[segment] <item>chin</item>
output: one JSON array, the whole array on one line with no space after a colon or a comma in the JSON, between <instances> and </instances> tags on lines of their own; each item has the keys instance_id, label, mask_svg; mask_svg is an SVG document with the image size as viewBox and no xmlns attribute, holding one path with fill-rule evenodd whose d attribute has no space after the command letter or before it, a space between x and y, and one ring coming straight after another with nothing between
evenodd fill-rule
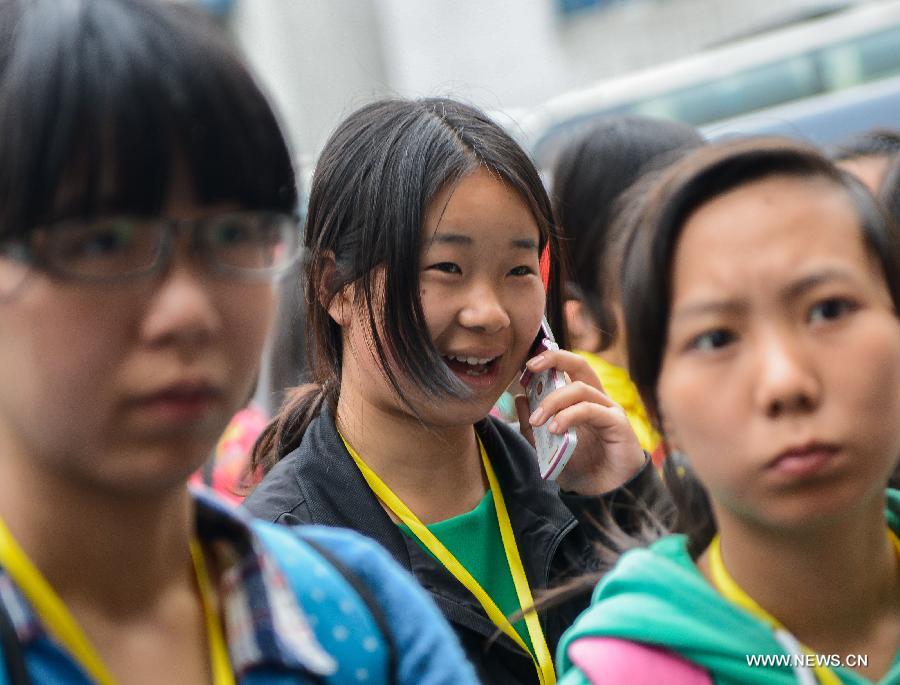
<instances>
[{"instance_id":1,"label":"chin","mask_svg":"<svg viewBox=\"0 0 900 685\"><path fill-rule=\"evenodd\" d=\"M770 501L763 517L775 527L797 532L806 530L811 533L857 516L875 505L880 512L883 505L884 488L878 488L873 492L867 493L856 483L846 479L835 480L835 481L792 491Z\"/></svg>"},{"instance_id":2,"label":"chin","mask_svg":"<svg viewBox=\"0 0 900 685\"><path fill-rule=\"evenodd\" d=\"M205 440L203 451L194 446L185 446L180 450L159 448L155 449L147 449L127 455L121 455L109 464L104 472L95 474L95 480L99 482L100 486L111 493L120 493L136 497L154 497L163 496L180 489L184 489L191 475L202 466L211 453Z\"/></svg>"},{"instance_id":3,"label":"chin","mask_svg":"<svg viewBox=\"0 0 900 685\"><path fill-rule=\"evenodd\" d=\"M457 400L449 401L439 404L432 404L422 416L427 422L437 426L447 426L472 425L482 420L488 416L496 400L489 403L485 400L473 401L464 401Z\"/></svg>"}]
</instances>

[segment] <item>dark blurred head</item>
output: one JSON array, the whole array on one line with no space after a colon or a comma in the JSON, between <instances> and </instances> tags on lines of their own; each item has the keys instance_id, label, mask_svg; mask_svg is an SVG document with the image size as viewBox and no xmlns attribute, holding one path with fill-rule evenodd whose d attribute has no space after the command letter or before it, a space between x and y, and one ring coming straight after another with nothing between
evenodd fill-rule
<instances>
[{"instance_id":1,"label":"dark blurred head","mask_svg":"<svg viewBox=\"0 0 900 685\"><path fill-rule=\"evenodd\" d=\"M606 349L615 340L616 324L610 304L616 293L610 293L604 273L605 256L616 240L613 229L623 193L643 175L664 166L677 158L680 153L700 145L704 140L691 126L671 121L634 116L617 116L605 119L572 143L563 151L553 172L553 193L554 207L565 237L565 246L570 256L572 282L576 287L572 294L581 298L594 318L601 335L600 349Z\"/></svg>"},{"instance_id":2,"label":"dark blurred head","mask_svg":"<svg viewBox=\"0 0 900 685\"><path fill-rule=\"evenodd\" d=\"M255 83L229 47L204 17L176 4L141 0L4 0L0 12L0 237L20 237L36 226L62 219L87 218L105 214L159 215L176 178L188 184L198 204L231 203L243 209L294 211L297 199L291 159L275 117Z\"/></svg>"},{"instance_id":3,"label":"dark blurred head","mask_svg":"<svg viewBox=\"0 0 900 685\"><path fill-rule=\"evenodd\" d=\"M873 192L877 191L891 162L900 152L900 131L889 129L873 129L853 137L838 146L832 151L831 158L840 167L852 173L862 180Z\"/></svg>"}]
</instances>

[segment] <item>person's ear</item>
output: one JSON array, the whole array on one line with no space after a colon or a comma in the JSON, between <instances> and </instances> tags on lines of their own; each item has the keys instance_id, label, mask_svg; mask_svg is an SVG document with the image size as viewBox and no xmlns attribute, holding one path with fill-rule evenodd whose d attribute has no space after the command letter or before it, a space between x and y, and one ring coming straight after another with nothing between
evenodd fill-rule
<instances>
[{"instance_id":1,"label":"person's ear","mask_svg":"<svg viewBox=\"0 0 900 685\"><path fill-rule=\"evenodd\" d=\"M589 312L582 301L578 299L569 299L564 304L564 315L571 348L595 353L599 348L600 342L600 334Z\"/></svg>"},{"instance_id":2,"label":"person's ear","mask_svg":"<svg viewBox=\"0 0 900 685\"><path fill-rule=\"evenodd\" d=\"M337 267L333 251L328 251L324 258L323 276L318 295L320 304L326 309L329 315L339 326L344 327L350 323L352 315L352 306L353 288L352 284L346 284L335 292L333 283L337 276Z\"/></svg>"}]
</instances>

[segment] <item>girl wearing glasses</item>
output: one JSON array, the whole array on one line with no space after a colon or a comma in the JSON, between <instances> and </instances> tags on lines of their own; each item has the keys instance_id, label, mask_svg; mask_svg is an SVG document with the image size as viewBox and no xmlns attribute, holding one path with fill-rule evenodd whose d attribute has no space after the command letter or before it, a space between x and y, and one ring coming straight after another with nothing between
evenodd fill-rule
<instances>
[{"instance_id":1,"label":"girl wearing glasses","mask_svg":"<svg viewBox=\"0 0 900 685\"><path fill-rule=\"evenodd\" d=\"M290 156L269 106L230 49L203 21L172 4L132 0L9 0L0 7L0 346L0 646L3 658L0 682L69 683L469 683L474 678L437 611L384 553L349 533L313 531L303 534L256 523L185 487L187 477L204 461L229 418L248 398L275 305L273 281L297 256L296 191Z\"/></svg>"}]
</instances>

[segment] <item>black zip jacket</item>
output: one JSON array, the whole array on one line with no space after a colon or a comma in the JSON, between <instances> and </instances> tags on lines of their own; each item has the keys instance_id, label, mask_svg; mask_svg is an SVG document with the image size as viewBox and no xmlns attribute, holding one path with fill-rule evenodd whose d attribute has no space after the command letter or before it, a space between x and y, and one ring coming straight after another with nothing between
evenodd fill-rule
<instances>
[{"instance_id":1,"label":"black zip jacket","mask_svg":"<svg viewBox=\"0 0 900 685\"><path fill-rule=\"evenodd\" d=\"M377 500L342 443L327 407L310 425L299 448L287 455L273 468L243 504L253 515L282 524L310 523L351 528L381 543L428 591L454 629L484 684L494 685L538 684L533 660L495 626L466 588L393 523ZM600 568L594 545L603 535L596 523L607 508L626 531L635 530L642 508L634 502L655 506L665 497L661 483L649 460L628 484L599 498L563 493L555 484L541 480L533 449L518 432L491 417L476 424L502 490L523 564L534 596L539 599L541 590ZM588 605L590 593L586 591L539 614L548 645L553 656L561 634Z\"/></svg>"}]
</instances>

